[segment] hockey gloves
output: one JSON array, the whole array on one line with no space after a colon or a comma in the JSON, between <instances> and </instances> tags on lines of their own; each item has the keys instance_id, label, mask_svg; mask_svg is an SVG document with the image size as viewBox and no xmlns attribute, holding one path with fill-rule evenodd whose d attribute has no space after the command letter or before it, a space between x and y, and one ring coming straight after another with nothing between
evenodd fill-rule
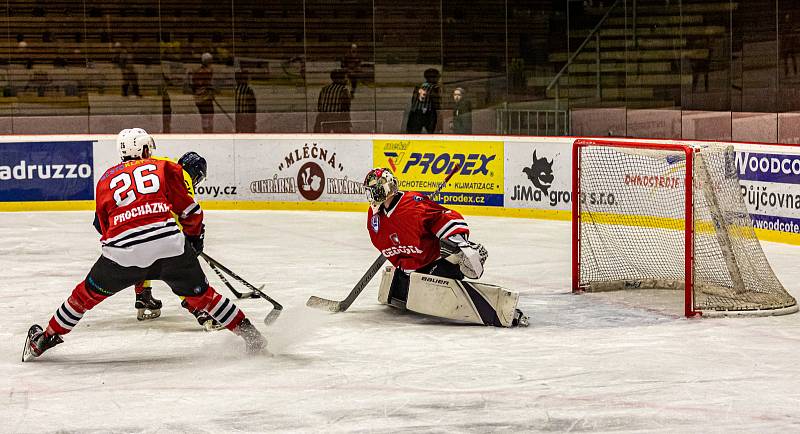
<instances>
[{"instance_id":1,"label":"hockey gloves","mask_svg":"<svg viewBox=\"0 0 800 434\"><path fill-rule=\"evenodd\" d=\"M191 235L185 235L186 239L195 252L198 257L203 251L204 245L204 227L198 235L193 236Z\"/></svg>"},{"instance_id":2,"label":"hockey gloves","mask_svg":"<svg viewBox=\"0 0 800 434\"><path fill-rule=\"evenodd\" d=\"M482 245L468 241L463 235L459 234L448 237L448 240L456 245L461 251L455 254L457 261L453 262L458 264L461 272L468 278L473 279L479 279L482 275L484 270L483 266L488 256L488 252Z\"/></svg>"}]
</instances>

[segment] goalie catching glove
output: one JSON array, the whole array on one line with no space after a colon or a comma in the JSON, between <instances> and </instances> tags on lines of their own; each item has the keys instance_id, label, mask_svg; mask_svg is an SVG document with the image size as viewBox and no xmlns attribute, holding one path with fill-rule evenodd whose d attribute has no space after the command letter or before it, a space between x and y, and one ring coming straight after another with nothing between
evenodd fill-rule
<instances>
[{"instance_id":1,"label":"goalie catching glove","mask_svg":"<svg viewBox=\"0 0 800 434\"><path fill-rule=\"evenodd\" d=\"M448 255L447 260L452 263L459 265L460 270L466 278L475 279L479 279L482 275L484 270L483 266L488 256L487 250L480 244L474 243L465 238L463 234L457 234L442 240L442 256Z\"/></svg>"}]
</instances>

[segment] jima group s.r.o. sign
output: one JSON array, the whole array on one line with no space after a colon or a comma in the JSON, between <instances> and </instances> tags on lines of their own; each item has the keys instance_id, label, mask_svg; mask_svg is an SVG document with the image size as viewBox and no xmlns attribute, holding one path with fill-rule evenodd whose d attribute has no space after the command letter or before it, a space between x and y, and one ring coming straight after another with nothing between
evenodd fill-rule
<instances>
[{"instance_id":1,"label":"jima group s.r.o. sign","mask_svg":"<svg viewBox=\"0 0 800 434\"><path fill-rule=\"evenodd\" d=\"M457 172L436 200L446 205L503 206L504 152L504 143L500 141L420 140L389 139L373 141L373 157L375 167L389 167L398 179L399 189L406 191L416 191L424 193L432 193L450 172L457 168Z\"/></svg>"}]
</instances>

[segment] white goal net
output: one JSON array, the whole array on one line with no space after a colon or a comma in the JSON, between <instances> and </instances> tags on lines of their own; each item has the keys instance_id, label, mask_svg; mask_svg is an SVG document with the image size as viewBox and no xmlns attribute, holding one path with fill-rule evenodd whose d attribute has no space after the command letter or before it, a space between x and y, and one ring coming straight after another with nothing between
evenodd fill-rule
<instances>
[{"instance_id":1,"label":"white goal net","mask_svg":"<svg viewBox=\"0 0 800 434\"><path fill-rule=\"evenodd\" d=\"M605 141L577 140L574 145L573 262L573 291L595 291L661 289L684 291L684 315L773 315L797 312L797 302L785 289L772 270L756 236L742 198L732 146L696 146Z\"/></svg>"}]
</instances>

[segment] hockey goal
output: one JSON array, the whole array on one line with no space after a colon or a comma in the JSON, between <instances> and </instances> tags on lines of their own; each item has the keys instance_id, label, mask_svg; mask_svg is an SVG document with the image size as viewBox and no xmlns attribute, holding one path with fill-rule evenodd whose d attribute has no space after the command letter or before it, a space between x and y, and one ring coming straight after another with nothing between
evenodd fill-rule
<instances>
[{"instance_id":1,"label":"hockey goal","mask_svg":"<svg viewBox=\"0 0 800 434\"><path fill-rule=\"evenodd\" d=\"M604 140L575 140L573 151L573 292L652 290L661 289L682 291L685 316L779 315L798 311L797 302L785 289L772 270L757 238L741 195L733 147L717 145L657 144Z\"/></svg>"}]
</instances>

